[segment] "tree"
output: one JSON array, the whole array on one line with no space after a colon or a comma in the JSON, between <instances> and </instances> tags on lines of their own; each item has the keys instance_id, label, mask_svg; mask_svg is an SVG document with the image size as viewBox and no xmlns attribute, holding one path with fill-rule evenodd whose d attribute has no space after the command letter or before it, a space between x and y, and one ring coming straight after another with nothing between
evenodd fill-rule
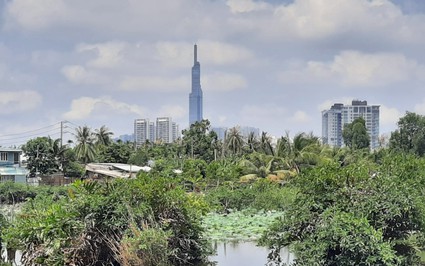
<instances>
[{"instance_id":1,"label":"tree","mask_svg":"<svg viewBox=\"0 0 425 266\"><path fill-rule=\"evenodd\" d=\"M243 137L240 132L236 127L233 127L227 132L225 141L227 148L228 151L235 155L240 154L244 145L244 142Z\"/></svg>"},{"instance_id":2,"label":"tree","mask_svg":"<svg viewBox=\"0 0 425 266\"><path fill-rule=\"evenodd\" d=\"M65 154L69 148L67 145L61 145L61 139L58 139L54 140L49 137L48 138L50 148L49 152L51 153L52 159L53 157L55 161L58 162L59 167L62 171L64 169L65 159Z\"/></svg>"},{"instance_id":3,"label":"tree","mask_svg":"<svg viewBox=\"0 0 425 266\"><path fill-rule=\"evenodd\" d=\"M77 143L75 149L77 159L84 163L88 163L94 161L96 154L95 139L92 132L90 128L86 126L82 126L84 127L78 127L76 130L76 141Z\"/></svg>"},{"instance_id":4,"label":"tree","mask_svg":"<svg viewBox=\"0 0 425 266\"><path fill-rule=\"evenodd\" d=\"M295 169L299 173L301 164L305 166L315 165L318 160L318 154L321 152L322 148L320 147L319 138L310 133L308 134L303 132L295 135L292 141L291 140L288 133L280 138L278 140L276 148L276 156L284 158L287 163L291 169Z\"/></svg>"},{"instance_id":5,"label":"tree","mask_svg":"<svg viewBox=\"0 0 425 266\"><path fill-rule=\"evenodd\" d=\"M252 153L253 152L258 151L259 146L259 142L253 131L250 131L248 135L246 144L247 146L248 151Z\"/></svg>"},{"instance_id":6,"label":"tree","mask_svg":"<svg viewBox=\"0 0 425 266\"><path fill-rule=\"evenodd\" d=\"M217 135L214 131L210 131L210 122L205 119L201 121L191 124L190 128L182 131L183 136L182 143L185 155L193 159L202 159L206 161L206 162L210 162L216 159L216 151L214 148L217 141Z\"/></svg>"},{"instance_id":7,"label":"tree","mask_svg":"<svg viewBox=\"0 0 425 266\"><path fill-rule=\"evenodd\" d=\"M262 238L262 242L268 245L272 251L269 257L275 262L279 262L279 252L282 247L291 246L297 255L297 265L418 265L418 256L416 251L422 247L421 240L424 235L424 210L422 186L424 169L423 162L413 157L399 156L397 157L386 157L381 165L361 162L354 163L342 168L338 162L333 162L308 170L291 181L289 185L293 186L298 192L296 198L288 207L285 213ZM370 175L371 168L376 170L377 175Z\"/></svg>"},{"instance_id":8,"label":"tree","mask_svg":"<svg viewBox=\"0 0 425 266\"><path fill-rule=\"evenodd\" d=\"M109 129L104 125L99 129L95 129L95 133L94 134L96 141L96 145L100 145L107 146L111 144L112 142L111 135L112 137L113 133L109 131Z\"/></svg>"},{"instance_id":9,"label":"tree","mask_svg":"<svg viewBox=\"0 0 425 266\"><path fill-rule=\"evenodd\" d=\"M38 173L42 175L45 175L53 173L59 170L60 162L58 159L57 154L54 150L59 148L53 144L60 142L60 140L53 141L50 137L40 137L33 139L29 140L22 148L24 152L28 159L27 167L29 170L31 176L35 176Z\"/></svg>"},{"instance_id":10,"label":"tree","mask_svg":"<svg viewBox=\"0 0 425 266\"><path fill-rule=\"evenodd\" d=\"M114 142L108 145L103 145L99 148L99 152L98 157L99 162L118 163L128 163L130 158L134 151L133 150L133 144L129 143L124 143L120 141L116 142Z\"/></svg>"},{"instance_id":11,"label":"tree","mask_svg":"<svg viewBox=\"0 0 425 266\"><path fill-rule=\"evenodd\" d=\"M398 129L391 133L390 141L389 146L391 150L401 151L409 153L413 153L422 156L425 154L425 116L420 115L411 112L407 112L405 116L399 119L398 124Z\"/></svg>"},{"instance_id":12,"label":"tree","mask_svg":"<svg viewBox=\"0 0 425 266\"><path fill-rule=\"evenodd\" d=\"M354 122L344 125L343 134L343 140L346 146L350 147L350 148L355 150L358 149L369 148L370 146L370 137L368 133L366 128L365 121L361 116L357 118L352 121Z\"/></svg>"},{"instance_id":13,"label":"tree","mask_svg":"<svg viewBox=\"0 0 425 266\"><path fill-rule=\"evenodd\" d=\"M268 132L262 132L260 142L260 150L265 154L269 155L273 155L274 157L274 149L273 149L271 137L266 133Z\"/></svg>"}]
</instances>

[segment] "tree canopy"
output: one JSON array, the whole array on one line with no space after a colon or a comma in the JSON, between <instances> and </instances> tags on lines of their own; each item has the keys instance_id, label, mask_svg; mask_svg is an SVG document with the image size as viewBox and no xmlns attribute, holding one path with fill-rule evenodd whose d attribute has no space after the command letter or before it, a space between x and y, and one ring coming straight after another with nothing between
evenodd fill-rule
<instances>
[{"instance_id":1,"label":"tree canopy","mask_svg":"<svg viewBox=\"0 0 425 266\"><path fill-rule=\"evenodd\" d=\"M425 116L410 112L408 112L401 118L400 118L397 124L398 125L398 129L391 133L390 141L389 145L392 150L400 151L404 152L411 153L421 156L425 155Z\"/></svg>"},{"instance_id":2,"label":"tree canopy","mask_svg":"<svg viewBox=\"0 0 425 266\"><path fill-rule=\"evenodd\" d=\"M370 146L370 137L368 133L366 128L365 121L361 116L357 118L352 121L354 122L344 125L343 134L343 138L344 144L352 149L358 149L369 148Z\"/></svg>"}]
</instances>

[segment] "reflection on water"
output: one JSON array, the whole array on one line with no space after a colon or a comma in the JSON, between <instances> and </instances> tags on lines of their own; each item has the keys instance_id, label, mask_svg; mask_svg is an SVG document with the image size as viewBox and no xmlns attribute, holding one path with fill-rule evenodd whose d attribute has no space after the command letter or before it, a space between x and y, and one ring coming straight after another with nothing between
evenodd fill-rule
<instances>
[{"instance_id":1,"label":"reflection on water","mask_svg":"<svg viewBox=\"0 0 425 266\"><path fill-rule=\"evenodd\" d=\"M209 257L211 261L217 262L216 266L237 266L235 265L254 266L265 265L267 262L268 249L264 247L259 247L253 242L247 242L225 243L222 242L213 244L216 251L216 255ZM282 262L289 264L293 263L295 258L293 254L289 252L287 248L286 248L281 251Z\"/></svg>"}]
</instances>

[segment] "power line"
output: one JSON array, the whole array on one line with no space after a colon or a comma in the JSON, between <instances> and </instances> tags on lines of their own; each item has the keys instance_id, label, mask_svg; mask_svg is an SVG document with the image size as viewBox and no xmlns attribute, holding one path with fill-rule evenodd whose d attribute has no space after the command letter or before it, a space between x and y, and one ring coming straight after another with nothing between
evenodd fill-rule
<instances>
[{"instance_id":1,"label":"power line","mask_svg":"<svg viewBox=\"0 0 425 266\"><path fill-rule=\"evenodd\" d=\"M12 138L8 138L4 139L2 137L4 136L0 137L0 141L5 141L19 139L29 138L39 136L43 134L48 133L54 131L60 130L60 126L59 128L55 128L48 130L40 132L36 134L26 135Z\"/></svg>"},{"instance_id":2,"label":"power line","mask_svg":"<svg viewBox=\"0 0 425 266\"><path fill-rule=\"evenodd\" d=\"M21 135L33 132L40 131L40 130L55 126L56 125L60 124L60 122L57 122L57 123L47 126L33 130L23 132L19 133L9 134L2 134L1 137L15 136L20 135Z\"/></svg>"}]
</instances>

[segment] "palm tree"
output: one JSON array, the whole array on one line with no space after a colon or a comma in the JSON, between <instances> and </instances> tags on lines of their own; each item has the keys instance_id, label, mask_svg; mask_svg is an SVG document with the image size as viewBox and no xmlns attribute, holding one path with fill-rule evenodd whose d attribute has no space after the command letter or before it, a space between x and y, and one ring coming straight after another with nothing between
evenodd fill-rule
<instances>
[{"instance_id":1,"label":"palm tree","mask_svg":"<svg viewBox=\"0 0 425 266\"><path fill-rule=\"evenodd\" d=\"M271 155L274 156L274 149L271 142L271 138L272 137L268 136L267 132L262 132L260 142L260 147L263 153L267 155Z\"/></svg>"},{"instance_id":2,"label":"palm tree","mask_svg":"<svg viewBox=\"0 0 425 266\"><path fill-rule=\"evenodd\" d=\"M226 135L226 140L225 140L227 148L234 154L240 154L244 145L244 142L243 137L240 132L236 127L234 127L230 129Z\"/></svg>"},{"instance_id":3,"label":"palm tree","mask_svg":"<svg viewBox=\"0 0 425 266\"><path fill-rule=\"evenodd\" d=\"M259 142L255 135L255 134L252 130L248 135L246 144L247 144L248 151L252 153L253 152L257 151L259 146Z\"/></svg>"},{"instance_id":4,"label":"palm tree","mask_svg":"<svg viewBox=\"0 0 425 266\"><path fill-rule=\"evenodd\" d=\"M295 135L286 153L286 158L289 164L299 172L301 165L312 165L316 164L318 160L318 156L322 149L319 140L319 138L315 136L311 133L307 134L303 132ZM286 136L287 141L289 141L289 135Z\"/></svg>"},{"instance_id":5,"label":"palm tree","mask_svg":"<svg viewBox=\"0 0 425 266\"><path fill-rule=\"evenodd\" d=\"M49 153L51 154L52 158L52 160L56 161L58 163L59 169L62 169L63 171L63 166L65 159L65 153L69 148L65 145L61 145L61 140L60 138L55 140L49 137L48 139L49 147Z\"/></svg>"},{"instance_id":6,"label":"palm tree","mask_svg":"<svg viewBox=\"0 0 425 266\"><path fill-rule=\"evenodd\" d=\"M78 159L85 163L88 163L93 161L96 155L95 140L94 136L89 127L85 126L81 127L76 128L76 140L77 144L75 148L76 155Z\"/></svg>"},{"instance_id":7,"label":"palm tree","mask_svg":"<svg viewBox=\"0 0 425 266\"><path fill-rule=\"evenodd\" d=\"M106 146L110 145L112 141L111 136L114 134L104 125L99 129L95 129L95 133L94 133L96 141L96 145L102 145Z\"/></svg>"}]
</instances>

